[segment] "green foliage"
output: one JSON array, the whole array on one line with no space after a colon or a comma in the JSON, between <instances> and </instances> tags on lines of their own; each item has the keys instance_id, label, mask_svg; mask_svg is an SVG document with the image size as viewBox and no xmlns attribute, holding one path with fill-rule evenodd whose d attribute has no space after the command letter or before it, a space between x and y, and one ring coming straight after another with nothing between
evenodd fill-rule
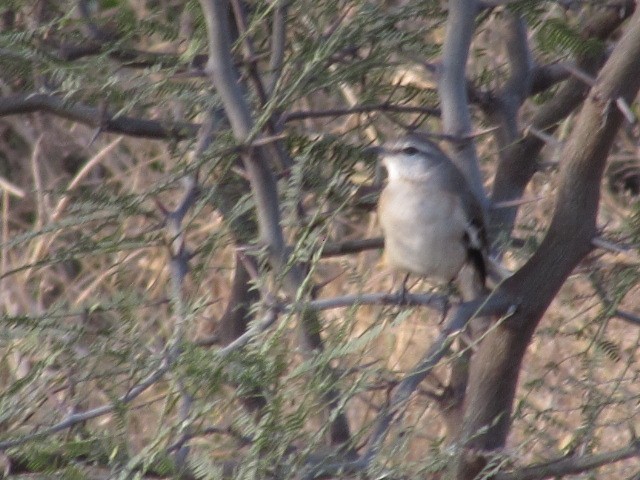
<instances>
[{"instance_id":1,"label":"green foliage","mask_svg":"<svg viewBox=\"0 0 640 480\"><path fill-rule=\"evenodd\" d=\"M568 53L576 55L595 54L602 50L603 44L595 39L585 39L576 29L572 28L564 21L552 18L542 23L537 33L538 45L544 53L564 54Z\"/></svg>"}]
</instances>

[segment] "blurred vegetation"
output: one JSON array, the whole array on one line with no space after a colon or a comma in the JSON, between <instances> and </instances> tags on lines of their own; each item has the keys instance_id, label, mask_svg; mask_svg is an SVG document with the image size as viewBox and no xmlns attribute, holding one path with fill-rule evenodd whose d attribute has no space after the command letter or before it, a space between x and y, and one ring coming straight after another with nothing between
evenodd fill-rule
<instances>
[{"instance_id":1,"label":"blurred vegetation","mask_svg":"<svg viewBox=\"0 0 640 480\"><path fill-rule=\"evenodd\" d=\"M301 354L294 329L298 316L285 308L271 327L252 337L244 347L221 356L215 332L226 308L237 252L260 253L252 222L254 199L245 186L236 147L218 98L204 75L205 28L198 2L185 0L35 1L9 0L0 5L0 87L4 98L23 93L58 96L69 107L85 105L105 115L153 120L167 127L178 123L199 125L209 110L218 114L213 143L199 156L194 156L195 134L152 139L105 132L102 125L88 125L42 111L0 115L0 176L3 182L0 264L0 444L30 436L29 441L4 449L0 462L7 474L36 473L74 478L117 478L170 477L178 474L177 453L189 444L185 468L196 478L218 478L231 468L235 478L294 478L307 459L324 445L329 424L322 403L322 393L337 387L353 431L354 445L360 447L388 394L438 334L440 315L422 307L358 305L321 312L325 351L311 358ZM234 52L260 132L272 127L293 162L276 169L284 229L295 260L305 263L319 298L393 290L393 279L380 263L380 249L329 257L322 255L327 245L379 236L373 206L381 173L360 147L392 138L407 125L440 132L435 77L447 11L444 1L379 1L299 0L288 3L285 57L278 77L269 66L276 2L245 1L246 28L236 26ZM638 261L636 248L618 253L597 251L569 280L548 313L525 360L506 463L517 466L569 454L611 450L629 444L638 426L640 328L618 319L620 309L639 315ZM432 398L440 391L450 358L424 383L371 469L371 478L436 478L450 459L443 423ZM559 61L608 44L579 37L580 22L594 5L563 7L556 2L521 1L513 6L526 17L537 61ZM606 236L637 246L639 231L637 199L640 168L632 132L623 132L612 157L600 214ZM541 160L551 166L535 175L526 196L541 199L521 206L513 245L507 248L503 264L515 271L529 256L543 235L553 203L555 149L548 145ZM468 74L475 88L489 90L504 81L507 61L494 29L501 9L490 9L479 16ZM197 173L198 196L181 225L190 258L188 275L174 290L167 213L178 206L186 194L181 178ZM259 262L252 282L263 298L249 307L258 323L269 312L268 298L287 305L272 272ZM632 478L640 473L640 464L634 459L591 471L580 478ZM498 153L489 135L476 139L484 175L490 184ZM123 401L130 391L167 366L167 352L179 353L175 362L131 401ZM47 434L48 427L105 406L107 411ZM259 389L267 404L258 412L246 408L244 401ZM447 287L420 280L411 290L448 292ZM340 374L334 382L312 373L329 364ZM261 98L252 70L257 68L268 98ZM478 130L488 123L479 108L472 109Z\"/></svg>"}]
</instances>

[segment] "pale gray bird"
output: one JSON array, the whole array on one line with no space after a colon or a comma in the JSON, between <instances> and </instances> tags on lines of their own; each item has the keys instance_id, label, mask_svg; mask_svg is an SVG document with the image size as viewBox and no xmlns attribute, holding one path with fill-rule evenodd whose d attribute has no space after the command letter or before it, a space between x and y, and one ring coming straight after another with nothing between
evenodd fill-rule
<instances>
[{"instance_id":1,"label":"pale gray bird","mask_svg":"<svg viewBox=\"0 0 640 480\"><path fill-rule=\"evenodd\" d=\"M466 264L472 268L480 288L484 288L486 273L485 259L487 244L482 207L461 172L438 146L423 135L414 133L400 140L377 149L388 172L388 182L382 192L378 206L379 219L385 239L385 260L390 267L400 271L450 282L456 278Z\"/></svg>"}]
</instances>

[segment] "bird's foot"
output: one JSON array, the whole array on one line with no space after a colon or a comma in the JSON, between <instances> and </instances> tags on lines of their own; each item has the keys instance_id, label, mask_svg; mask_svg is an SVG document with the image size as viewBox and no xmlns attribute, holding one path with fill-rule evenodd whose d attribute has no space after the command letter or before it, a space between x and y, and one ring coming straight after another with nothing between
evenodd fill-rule
<instances>
[{"instance_id":1,"label":"bird's foot","mask_svg":"<svg viewBox=\"0 0 640 480\"><path fill-rule=\"evenodd\" d=\"M451 304L449 300L449 296L448 294L443 297L443 300L441 316L439 323L441 325L444 323L448 315L450 308Z\"/></svg>"},{"instance_id":2,"label":"bird's foot","mask_svg":"<svg viewBox=\"0 0 640 480\"><path fill-rule=\"evenodd\" d=\"M397 293L400 305L406 305L409 303L407 283L409 276L408 272L404 278L401 284L400 288Z\"/></svg>"}]
</instances>

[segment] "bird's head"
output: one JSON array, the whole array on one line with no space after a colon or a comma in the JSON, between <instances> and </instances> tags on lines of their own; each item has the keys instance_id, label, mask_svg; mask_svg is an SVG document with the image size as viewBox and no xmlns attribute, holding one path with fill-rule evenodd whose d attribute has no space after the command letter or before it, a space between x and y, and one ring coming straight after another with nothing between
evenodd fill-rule
<instances>
[{"instance_id":1,"label":"bird's head","mask_svg":"<svg viewBox=\"0 0 640 480\"><path fill-rule=\"evenodd\" d=\"M434 143L422 135L414 133L394 142L388 143L379 148L379 153L382 158L382 163L386 167L390 180L402 178L408 179L417 178L426 174L433 168L447 161L447 158L443 151Z\"/></svg>"}]
</instances>

